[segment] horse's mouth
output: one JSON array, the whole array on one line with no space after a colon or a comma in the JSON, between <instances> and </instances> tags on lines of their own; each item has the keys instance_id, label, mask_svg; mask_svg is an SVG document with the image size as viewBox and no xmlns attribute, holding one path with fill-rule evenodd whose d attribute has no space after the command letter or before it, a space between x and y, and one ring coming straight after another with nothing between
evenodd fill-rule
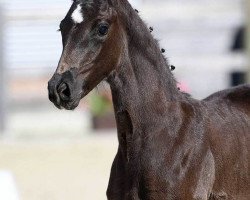
<instances>
[{"instance_id":1,"label":"horse's mouth","mask_svg":"<svg viewBox=\"0 0 250 200\"><path fill-rule=\"evenodd\" d=\"M58 104L57 103L53 102L55 106L59 109L73 110L77 108L80 102L80 99L78 100L67 102L65 102L63 101Z\"/></svg>"},{"instance_id":2,"label":"horse's mouth","mask_svg":"<svg viewBox=\"0 0 250 200\"><path fill-rule=\"evenodd\" d=\"M66 101L61 100L59 104L57 104L54 102L53 102L57 108L61 109L72 110L76 109L78 107L81 100L83 98L89 93L89 90L85 90L83 91L76 96L77 97L70 99L72 100Z\"/></svg>"},{"instance_id":3,"label":"horse's mouth","mask_svg":"<svg viewBox=\"0 0 250 200\"><path fill-rule=\"evenodd\" d=\"M70 76L67 80L67 78L64 79L62 75L55 74L49 82L48 85L49 98L52 103L54 103L55 106L60 109L73 110L78 106L81 99L81 90L75 87L74 80L73 82Z\"/></svg>"},{"instance_id":4,"label":"horse's mouth","mask_svg":"<svg viewBox=\"0 0 250 200\"><path fill-rule=\"evenodd\" d=\"M62 74L58 74L58 73L54 74L48 84L49 99L56 107L60 109L73 110L78 106L82 98L83 98L92 90L91 83L91 82L86 81L86 77L76 75L78 74L78 73L77 69L72 68L72 69Z\"/></svg>"},{"instance_id":5,"label":"horse's mouth","mask_svg":"<svg viewBox=\"0 0 250 200\"><path fill-rule=\"evenodd\" d=\"M77 97L78 98L73 98L69 100L64 100L59 96L61 95L55 95L57 99L56 99L50 95L49 98L52 103L59 109L73 110L78 107L79 104L81 100L81 98Z\"/></svg>"},{"instance_id":6,"label":"horse's mouth","mask_svg":"<svg viewBox=\"0 0 250 200\"><path fill-rule=\"evenodd\" d=\"M52 103L59 109L73 110L77 108L82 98L84 98L89 92L89 90L84 90L78 91L76 94L76 90L73 88L68 88L64 85L65 86L60 86L55 89L54 90L50 88L50 86L48 87L49 93L49 98Z\"/></svg>"}]
</instances>

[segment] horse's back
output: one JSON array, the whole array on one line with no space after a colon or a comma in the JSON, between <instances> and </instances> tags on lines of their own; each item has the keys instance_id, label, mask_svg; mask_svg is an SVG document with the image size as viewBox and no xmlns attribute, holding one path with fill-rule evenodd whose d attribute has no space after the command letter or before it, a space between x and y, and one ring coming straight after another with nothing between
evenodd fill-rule
<instances>
[{"instance_id":1,"label":"horse's back","mask_svg":"<svg viewBox=\"0 0 250 200\"><path fill-rule=\"evenodd\" d=\"M216 93L203 100L207 108L207 112L209 121L209 134L211 150L215 159L216 166L216 179L214 185L212 199L217 199L221 195L227 199L250 199L250 174L249 176L250 168L250 85L243 85L222 91Z\"/></svg>"},{"instance_id":2,"label":"horse's back","mask_svg":"<svg viewBox=\"0 0 250 200\"><path fill-rule=\"evenodd\" d=\"M232 106L232 105L239 108L243 108L245 112L248 112L250 116L250 85L248 84L244 84L246 85L242 85L225 90L215 93L203 100L204 102L217 104L220 105L224 104L225 105Z\"/></svg>"}]
</instances>

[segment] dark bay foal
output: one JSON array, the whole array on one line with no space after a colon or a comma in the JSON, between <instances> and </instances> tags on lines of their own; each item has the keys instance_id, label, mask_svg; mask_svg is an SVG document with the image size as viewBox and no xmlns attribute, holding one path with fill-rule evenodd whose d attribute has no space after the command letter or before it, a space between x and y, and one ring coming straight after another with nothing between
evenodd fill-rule
<instances>
[{"instance_id":1,"label":"dark bay foal","mask_svg":"<svg viewBox=\"0 0 250 200\"><path fill-rule=\"evenodd\" d=\"M208 200L226 199L241 200L250 200L250 86L246 85L223 91L215 94L202 101L195 100L180 92L176 86L176 82L160 49L147 27L126 0L75 0L64 20L60 24L63 42L63 52L56 72L49 83L49 98L58 108L73 109L77 107L80 100L102 81L107 80L111 87L118 130L119 148L112 167L107 196L109 200Z\"/></svg>"}]
</instances>

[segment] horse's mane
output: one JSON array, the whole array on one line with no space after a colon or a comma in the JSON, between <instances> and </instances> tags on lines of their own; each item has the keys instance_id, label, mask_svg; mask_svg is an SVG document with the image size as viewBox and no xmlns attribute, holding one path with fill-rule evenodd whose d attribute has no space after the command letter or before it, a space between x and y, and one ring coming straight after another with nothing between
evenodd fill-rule
<instances>
[{"instance_id":1,"label":"horse's mane","mask_svg":"<svg viewBox=\"0 0 250 200\"><path fill-rule=\"evenodd\" d=\"M154 38L149 29L147 25L141 18L137 12L135 11L127 0L112 0L115 8L120 16L124 24L131 44L139 51L145 56L155 70L160 71L161 76L162 76L161 80L165 81L165 86L168 90L174 93L177 89L177 83L170 69L170 66L167 59L161 51L161 48L158 41ZM134 65L136 66L145 64L140 60L134 60ZM130 56L133 58L133 55Z\"/></svg>"}]
</instances>

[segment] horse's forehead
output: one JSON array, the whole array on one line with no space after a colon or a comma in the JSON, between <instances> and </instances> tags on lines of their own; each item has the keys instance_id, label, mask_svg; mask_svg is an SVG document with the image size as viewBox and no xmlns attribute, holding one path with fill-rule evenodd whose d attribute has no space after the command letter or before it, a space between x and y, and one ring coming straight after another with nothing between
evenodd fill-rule
<instances>
[{"instance_id":1,"label":"horse's forehead","mask_svg":"<svg viewBox=\"0 0 250 200\"><path fill-rule=\"evenodd\" d=\"M100 6L100 1L98 0L75 0L74 3L75 5L73 10L72 11L71 16L72 20L76 23L82 23L84 20L84 14L87 14L88 10L92 10L96 7Z\"/></svg>"},{"instance_id":2,"label":"horse's forehead","mask_svg":"<svg viewBox=\"0 0 250 200\"><path fill-rule=\"evenodd\" d=\"M76 23L82 23L84 20L82 5L80 4L79 3L73 11L71 15L71 17L75 24Z\"/></svg>"},{"instance_id":3,"label":"horse's forehead","mask_svg":"<svg viewBox=\"0 0 250 200\"><path fill-rule=\"evenodd\" d=\"M88 8L92 8L101 4L101 2L103 2L106 0L74 0L74 3L77 5L81 5L81 7L85 10L90 9Z\"/></svg>"}]
</instances>

